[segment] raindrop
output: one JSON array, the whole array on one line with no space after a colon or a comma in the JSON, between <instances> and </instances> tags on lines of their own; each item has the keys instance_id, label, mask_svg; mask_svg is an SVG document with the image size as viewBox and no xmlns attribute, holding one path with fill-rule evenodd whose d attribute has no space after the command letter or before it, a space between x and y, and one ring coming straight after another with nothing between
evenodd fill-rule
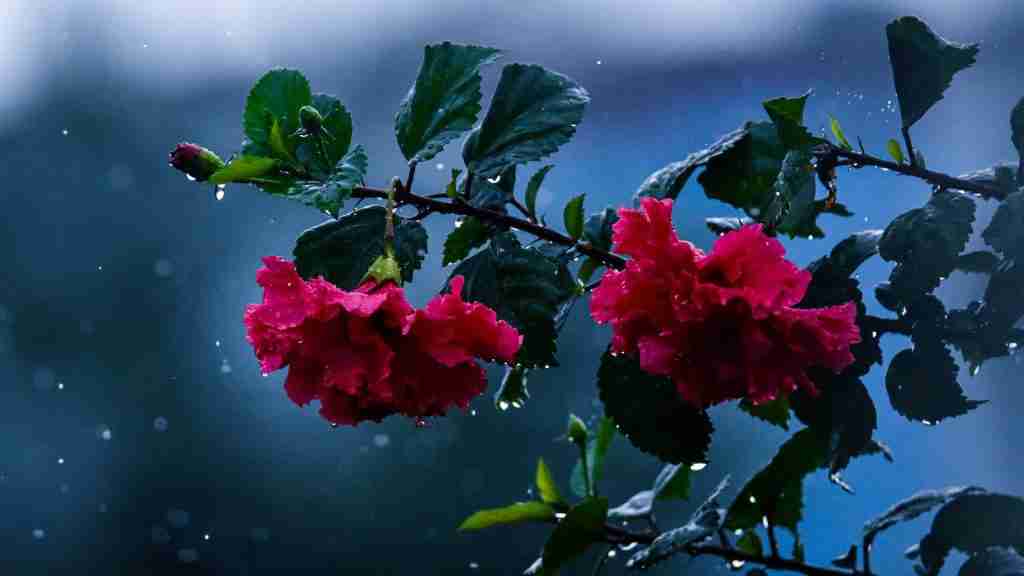
<instances>
[{"instance_id":1,"label":"raindrop","mask_svg":"<svg viewBox=\"0 0 1024 576\"><path fill-rule=\"evenodd\" d=\"M198 180L193 176L189 174L186 174L186 179L192 182L194 182Z\"/></svg>"},{"instance_id":2,"label":"raindrop","mask_svg":"<svg viewBox=\"0 0 1024 576\"><path fill-rule=\"evenodd\" d=\"M100 439L107 441L112 440L112 432L110 428L105 427L101 427L98 433Z\"/></svg>"},{"instance_id":3,"label":"raindrop","mask_svg":"<svg viewBox=\"0 0 1024 576\"><path fill-rule=\"evenodd\" d=\"M743 532L744 531L740 529L736 529L734 532L734 535L738 537L742 536Z\"/></svg>"},{"instance_id":4,"label":"raindrop","mask_svg":"<svg viewBox=\"0 0 1024 576\"><path fill-rule=\"evenodd\" d=\"M62 130L62 135L66 136L69 135L69 130L65 128L65 129Z\"/></svg>"},{"instance_id":5,"label":"raindrop","mask_svg":"<svg viewBox=\"0 0 1024 576\"><path fill-rule=\"evenodd\" d=\"M1010 351L1015 351L1018 347L1018 343L1016 342L1010 342L1006 345Z\"/></svg>"},{"instance_id":6,"label":"raindrop","mask_svg":"<svg viewBox=\"0 0 1024 576\"><path fill-rule=\"evenodd\" d=\"M457 219L454 224L454 228L457 229L461 227L463 223L463 220L461 219Z\"/></svg>"},{"instance_id":7,"label":"raindrop","mask_svg":"<svg viewBox=\"0 0 1024 576\"><path fill-rule=\"evenodd\" d=\"M762 519L762 525L767 529L769 524L768 520L766 516L763 516Z\"/></svg>"},{"instance_id":8,"label":"raindrop","mask_svg":"<svg viewBox=\"0 0 1024 576\"><path fill-rule=\"evenodd\" d=\"M700 471L707 467L707 463L705 462L698 462L691 464L690 469L692 471Z\"/></svg>"},{"instance_id":9,"label":"raindrop","mask_svg":"<svg viewBox=\"0 0 1024 576\"><path fill-rule=\"evenodd\" d=\"M492 184L497 184L500 182L501 178L501 174L498 174L492 178L488 178L487 181Z\"/></svg>"},{"instance_id":10,"label":"raindrop","mask_svg":"<svg viewBox=\"0 0 1024 576\"><path fill-rule=\"evenodd\" d=\"M148 43L145 43L141 45L144 49L148 49L149 45Z\"/></svg>"},{"instance_id":11,"label":"raindrop","mask_svg":"<svg viewBox=\"0 0 1024 576\"><path fill-rule=\"evenodd\" d=\"M506 401L502 400L498 402L498 406L499 410L504 411L506 411L509 407L509 403Z\"/></svg>"},{"instance_id":12,"label":"raindrop","mask_svg":"<svg viewBox=\"0 0 1024 576\"><path fill-rule=\"evenodd\" d=\"M871 336L876 339L878 338L878 332L876 331L872 331Z\"/></svg>"},{"instance_id":13,"label":"raindrop","mask_svg":"<svg viewBox=\"0 0 1024 576\"><path fill-rule=\"evenodd\" d=\"M752 207L749 211L750 215L755 218L759 216L761 212L760 208L756 207Z\"/></svg>"},{"instance_id":14,"label":"raindrop","mask_svg":"<svg viewBox=\"0 0 1024 576\"><path fill-rule=\"evenodd\" d=\"M975 365L971 367L970 372L971 376L977 376L980 371L981 366L980 365Z\"/></svg>"},{"instance_id":15,"label":"raindrop","mask_svg":"<svg viewBox=\"0 0 1024 576\"><path fill-rule=\"evenodd\" d=\"M734 569L738 569L742 568L745 564L745 561L739 560L732 560L729 564L730 567Z\"/></svg>"},{"instance_id":16,"label":"raindrop","mask_svg":"<svg viewBox=\"0 0 1024 576\"><path fill-rule=\"evenodd\" d=\"M45 538L46 534L44 529L37 528L32 530L32 535L35 540L41 540Z\"/></svg>"},{"instance_id":17,"label":"raindrop","mask_svg":"<svg viewBox=\"0 0 1024 576\"><path fill-rule=\"evenodd\" d=\"M211 539L211 535L209 533L205 533L204 535L203 533L203 539L204 541L208 541Z\"/></svg>"},{"instance_id":18,"label":"raindrop","mask_svg":"<svg viewBox=\"0 0 1024 576\"><path fill-rule=\"evenodd\" d=\"M749 502L752 504L756 503L757 501L755 497L756 496L751 495L749 498Z\"/></svg>"},{"instance_id":19,"label":"raindrop","mask_svg":"<svg viewBox=\"0 0 1024 576\"><path fill-rule=\"evenodd\" d=\"M158 277L165 278L170 277L173 273L173 265L167 258L162 258L154 261L153 270L154 274Z\"/></svg>"},{"instance_id":20,"label":"raindrop","mask_svg":"<svg viewBox=\"0 0 1024 576\"><path fill-rule=\"evenodd\" d=\"M595 61L597 65L602 65L603 63L603 61L599 59Z\"/></svg>"},{"instance_id":21,"label":"raindrop","mask_svg":"<svg viewBox=\"0 0 1024 576\"><path fill-rule=\"evenodd\" d=\"M159 416L154 419L153 423L153 427L155 431L160 432L165 432L168 428L168 421L164 416Z\"/></svg>"},{"instance_id":22,"label":"raindrop","mask_svg":"<svg viewBox=\"0 0 1024 576\"><path fill-rule=\"evenodd\" d=\"M102 265L98 265L97 268L98 271L102 271L103 270L103 266Z\"/></svg>"},{"instance_id":23,"label":"raindrop","mask_svg":"<svg viewBox=\"0 0 1024 576\"><path fill-rule=\"evenodd\" d=\"M476 409L472 409L470 412L471 417L472 416L476 416L477 414L477 413Z\"/></svg>"},{"instance_id":24,"label":"raindrop","mask_svg":"<svg viewBox=\"0 0 1024 576\"><path fill-rule=\"evenodd\" d=\"M607 554L608 558L615 558L617 554L615 550L613 549L611 550L609 550Z\"/></svg>"},{"instance_id":25,"label":"raindrop","mask_svg":"<svg viewBox=\"0 0 1024 576\"><path fill-rule=\"evenodd\" d=\"M444 170L445 165L443 163L439 162L435 165L436 170L440 171Z\"/></svg>"},{"instance_id":26,"label":"raindrop","mask_svg":"<svg viewBox=\"0 0 1024 576\"><path fill-rule=\"evenodd\" d=\"M373 442L376 447L381 448L387 447L390 443L390 437L386 434L376 434L373 439Z\"/></svg>"},{"instance_id":27,"label":"raindrop","mask_svg":"<svg viewBox=\"0 0 1024 576\"><path fill-rule=\"evenodd\" d=\"M215 347L219 347L218 348L222 345L221 344L219 340L215 340Z\"/></svg>"},{"instance_id":28,"label":"raindrop","mask_svg":"<svg viewBox=\"0 0 1024 576\"><path fill-rule=\"evenodd\" d=\"M58 458L58 464L64 464L65 461L64 458Z\"/></svg>"},{"instance_id":29,"label":"raindrop","mask_svg":"<svg viewBox=\"0 0 1024 576\"><path fill-rule=\"evenodd\" d=\"M215 197L217 201L223 200L225 196L225 185L221 184L216 186Z\"/></svg>"},{"instance_id":30,"label":"raindrop","mask_svg":"<svg viewBox=\"0 0 1024 576\"><path fill-rule=\"evenodd\" d=\"M473 562L471 561L468 566L472 570L476 570L479 568L479 564L477 562Z\"/></svg>"},{"instance_id":31,"label":"raindrop","mask_svg":"<svg viewBox=\"0 0 1024 576\"><path fill-rule=\"evenodd\" d=\"M557 512L555 515L556 519L559 520L564 519L566 515L566 513L561 512Z\"/></svg>"},{"instance_id":32,"label":"raindrop","mask_svg":"<svg viewBox=\"0 0 1024 576\"><path fill-rule=\"evenodd\" d=\"M63 390L64 388L64 383L62 382L58 382L57 385L57 389L59 390Z\"/></svg>"},{"instance_id":33,"label":"raindrop","mask_svg":"<svg viewBox=\"0 0 1024 576\"><path fill-rule=\"evenodd\" d=\"M220 367L220 372L223 374L229 374L233 371L230 365L226 359L224 359Z\"/></svg>"},{"instance_id":34,"label":"raindrop","mask_svg":"<svg viewBox=\"0 0 1024 576\"><path fill-rule=\"evenodd\" d=\"M929 420L922 420L922 423L927 426L934 426L934 422L933 422Z\"/></svg>"},{"instance_id":35,"label":"raindrop","mask_svg":"<svg viewBox=\"0 0 1024 576\"><path fill-rule=\"evenodd\" d=\"M625 544L621 544L618 546L620 550L625 551L629 551L633 549L638 546L638 542L630 542Z\"/></svg>"}]
</instances>

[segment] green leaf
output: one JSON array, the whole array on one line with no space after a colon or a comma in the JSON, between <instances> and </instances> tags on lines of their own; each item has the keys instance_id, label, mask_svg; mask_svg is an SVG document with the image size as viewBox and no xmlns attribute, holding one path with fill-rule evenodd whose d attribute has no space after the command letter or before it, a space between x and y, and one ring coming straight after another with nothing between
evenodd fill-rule
<instances>
[{"instance_id":1,"label":"green leaf","mask_svg":"<svg viewBox=\"0 0 1024 576\"><path fill-rule=\"evenodd\" d=\"M445 241L442 265L445 266L462 260L467 257L472 250L487 243L492 232L485 223L474 217L466 217L457 221L455 229L449 234Z\"/></svg>"},{"instance_id":2,"label":"green leaf","mask_svg":"<svg viewBox=\"0 0 1024 576\"><path fill-rule=\"evenodd\" d=\"M619 220L617 211L611 207L606 207L603 211L591 214L587 219L583 229L583 237L595 247L601 250L610 251L613 243L613 226Z\"/></svg>"},{"instance_id":3,"label":"green leaf","mask_svg":"<svg viewBox=\"0 0 1024 576\"><path fill-rule=\"evenodd\" d=\"M992 547L968 558L958 571L958 576L1021 576L1024 572L1024 557L1011 548Z\"/></svg>"},{"instance_id":4,"label":"green leaf","mask_svg":"<svg viewBox=\"0 0 1024 576\"><path fill-rule=\"evenodd\" d=\"M609 519L620 519L624 520L648 516L651 511L654 499L654 492L651 490L645 490L635 494L628 500L620 506L609 510L608 515Z\"/></svg>"},{"instance_id":5,"label":"green leaf","mask_svg":"<svg viewBox=\"0 0 1024 576\"><path fill-rule=\"evenodd\" d=\"M1013 193L1000 203L988 226L982 234L983 239L998 252L1009 258L1024 260L1024 189Z\"/></svg>"},{"instance_id":6,"label":"green leaf","mask_svg":"<svg viewBox=\"0 0 1024 576\"><path fill-rule=\"evenodd\" d=\"M299 116L298 111L302 106L312 104L312 97L308 81L299 71L287 69L274 69L263 75L256 83L250 91L247 98L243 118L244 133L256 149L265 148L269 150L270 133L274 119L278 122L283 133L288 136L299 128Z\"/></svg>"},{"instance_id":7,"label":"green leaf","mask_svg":"<svg viewBox=\"0 0 1024 576\"><path fill-rule=\"evenodd\" d=\"M337 220L331 220L307 230L300 235L293 251L298 272L306 279L322 276L340 288L346 290L355 289L372 263L385 252L385 207L373 206L357 210ZM402 269L403 280L410 281L415 270L419 269L427 249L427 233L421 224L396 217L395 232L395 255Z\"/></svg>"},{"instance_id":8,"label":"green leaf","mask_svg":"<svg viewBox=\"0 0 1024 576\"><path fill-rule=\"evenodd\" d=\"M961 495L944 504L934 517L930 531L919 544L920 558L925 574L938 575L949 552L953 549L972 555L980 554L993 547L1010 547L1024 551L1024 499L1013 496L993 493L968 492Z\"/></svg>"},{"instance_id":9,"label":"green leaf","mask_svg":"<svg viewBox=\"0 0 1024 576\"><path fill-rule=\"evenodd\" d=\"M589 432L586 425L579 417L574 414L570 414L568 420L567 433L570 440L575 444L582 447L586 447L589 436Z\"/></svg>"},{"instance_id":10,"label":"green leaf","mask_svg":"<svg viewBox=\"0 0 1024 576\"><path fill-rule=\"evenodd\" d=\"M705 462L713 428L707 413L694 407L681 399L674 385L668 378L651 375L641 370L637 358L630 355L614 355L605 352L598 373L598 387L606 412L635 447L666 462L687 464Z\"/></svg>"},{"instance_id":11,"label":"green leaf","mask_svg":"<svg viewBox=\"0 0 1024 576\"><path fill-rule=\"evenodd\" d=\"M587 493L586 477L590 479L594 494L603 474L604 459L616 432L614 423L610 418L602 417L599 421L596 429L591 435L587 444L587 457L586 462L589 473L584 477L582 460L577 460L570 477L570 485L573 493L580 497L585 497Z\"/></svg>"},{"instance_id":12,"label":"green leaf","mask_svg":"<svg viewBox=\"0 0 1024 576\"><path fill-rule=\"evenodd\" d=\"M659 562L669 558L691 544L700 542L719 531L725 520L725 511L719 507L718 500L728 484L727 476L712 493L706 501L700 505L686 524L677 528L662 533L647 547L636 552L626 563L626 567L644 569L652 566Z\"/></svg>"},{"instance_id":13,"label":"green leaf","mask_svg":"<svg viewBox=\"0 0 1024 576\"><path fill-rule=\"evenodd\" d=\"M348 154L352 138L353 125L351 115L337 97L326 94L315 94L312 98L312 105L320 114L323 120L322 126L329 136L322 138L328 166L334 166Z\"/></svg>"},{"instance_id":14,"label":"green leaf","mask_svg":"<svg viewBox=\"0 0 1024 576\"><path fill-rule=\"evenodd\" d=\"M892 159L899 164L904 164L905 158L901 146L895 139L889 139L887 142L887 151Z\"/></svg>"},{"instance_id":15,"label":"green leaf","mask_svg":"<svg viewBox=\"0 0 1024 576\"><path fill-rule=\"evenodd\" d=\"M275 172L278 164L277 160L271 158L242 155L229 161L227 165L213 173L209 178L209 182L219 185L234 182L247 182L254 178L262 177Z\"/></svg>"},{"instance_id":16,"label":"green leaf","mask_svg":"<svg viewBox=\"0 0 1024 576\"><path fill-rule=\"evenodd\" d=\"M958 178L964 180L993 187L999 190L1004 198L1008 197L1018 190L1018 165L1005 163L1003 164L998 164L992 167L960 175Z\"/></svg>"},{"instance_id":17,"label":"green leaf","mask_svg":"<svg viewBox=\"0 0 1024 576\"><path fill-rule=\"evenodd\" d=\"M727 134L705 149L688 155L684 160L670 164L648 176L634 194L634 204L638 204L641 197L653 197L659 199L675 199L678 195L692 174L700 167L706 165L713 159L728 152L738 145L748 136L747 128L741 128Z\"/></svg>"},{"instance_id":18,"label":"green leaf","mask_svg":"<svg viewBox=\"0 0 1024 576\"><path fill-rule=\"evenodd\" d=\"M588 257L580 266L577 275L577 277L581 283L585 284L589 282L595 272L603 266L602 262L593 258Z\"/></svg>"},{"instance_id":19,"label":"green leaf","mask_svg":"<svg viewBox=\"0 0 1024 576\"><path fill-rule=\"evenodd\" d=\"M543 182L547 174L553 167L553 165L545 165L536 171L530 178L528 182L525 197L527 211L531 217L536 218L536 200Z\"/></svg>"},{"instance_id":20,"label":"green leaf","mask_svg":"<svg viewBox=\"0 0 1024 576\"><path fill-rule=\"evenodd\" d=\"M769 122L746 123L739 138L728 140L728 144L708 160L704 172L697 178L707 197L720 200L738 208L744 209L751 215L763 213L775 200L775 184L787 151L780 138L775 125Z\"/></svg>"},{"instance_id":21,"label":"green leaf","mask_svg":"<svg viewBox=\"0 0 1024 576\"><path fill-rule=\"evenodd\" d=\"M950 42L935 34L926 23L915 17L902 17L888 24L886 30L888 41L890 61L901 112L902 126L908 128L918 121L935 103L942 99L943 93L949 86L955 74L973 64L978 51L978 44L966 45Z\"/></svg>"},{"instance_id":22,"label":"green leaf","mask_svg":"<svg viewBox=\"0 0 1024 576\"><path fill-rule=\"evenodd\" d=\"M578 240L583 234L583 221L584 217L583 206L585 194L574 197L565 206L563 213L564 224L568 233L574 240Z\"/></svg>"},{"instance_id":23,"label":"green leaf","mask_svg":"<svg viewBox=\"0 0 1024 576\"><path fill-rule=\"evenodd\" d=\"M815 141L813 137L803 125L803 118L806 101L813 92L809 91L799 97L794 98L782 97L763 102L764 108L779 131L779 135L786 147L792 150L805 149Z\"/></svg>"},{"instance_id":24,"label":"green leaf","mask_svg":"<svg viewBox=\"0 0 1024 576\"><path fill-rule=\"evenodd\" d=\"M526 522L540 522L551 521L555 519L555 510L547 503L532 501L530 502L520 502L505 507L478 511L466 519L459 527L458 531L474 531L498 525L518 524Z\"/></svg>"},{"instance_id":25,"label":"green leaf","mask_svg":"<svg viewBox=\"0 0 1024 576\"><path fill-rule=\"evenodd\" d=\"M294 147L288 143L283 133L280 122L276 119L272 119L271 127L267 145L274 156L291 164L297 164L298 162L294 155Z\"/></svg>"},{"instance_id":26,"label":"green leaf","mask_svg":"<svg viewBox=\"0 0 1024 576\"><path fill-rule=\"evenodd\" d=\"M446 189L446 194L448 198L455 199L458 195L458 180L462 170L458 168L453 168L451 171L451 176Z\"/></svg>"},{"instance_id":27,"label":"green leaf","mask_svg":"<svg viewBox=\"0 0 1024 576\"><path fill-rule=\"evenodd\" d=\"M830 116L830 128L833 135L841 147L847 150L851 150L853 149L836 118Z\"/></svg>"},{"instance_id":28,"label":"green leaf","mask_svg":"<svg viewBox=\"0 0 1024 576\"><path fill-rule=\"evenodd\" d=\"M1011 114L1011 121L1012 141L1021 158L1020 166L1024 166L1024 98L1020 99L1014 108ZM1024 180L1024 170L1018 174L1018 179Z\"/></svg>"},{"instance_id":29,"label":"green leaf","mask_svg":"<svg viewBox=\"0 0 1024 576\"><path fill-rule=\"evenodd\" d=\"M564 267L553 261L535 248L523 248L511 233L505 233L492 238L489 247L462 261L452 272L452 276L461 275L465 277L464 299L480 302L495 310L500 318L509 322L525 337L517 361L527 368L558 364L555 356L557 333L555 329L554 318L561 306L575 295L575 283Z\"/></svg>"},{"instance_id":30,"label":"green leaf","mask_svg":"<svg viewBox=\"0 0 1024 576\"><path fill-rule=\"evenodd\" d=\"M763 547L761 539L754 530L746 530L743 535L736 543L736 547L741 551L753 556L763 556Z\"/></svg>"},{"instance_id":31,"label":"green leaf","mask_svg":"<svg viewBox=\"0 0 1024 576\"><path fill-rule=\"evenodd\" d=\"M826 464L827 440L809 428L798 432L787 441L768 465L754 476L741 491L729 509L725 525L730 530L740 529L749 530L761 523L764 517L771 523L786 528L796 534L798 524L802 519L802 483L804 477Z\"/></svg>"},{"instance_id":32,"label":"green leaf","mask_svg":"<svg viewBox=\"0 0 1024 576\"><path fill-rule=\"evenodd\" d=\"M963 254L960 255L957 260L956 268L965 272L991 274L999 264L1000 260L996 255L991 252L982 250Z\"/></svg>"},{"instance_id":33,"label":"green leaf","mask_svg":"<svg viewBox=\"0 0 1024 576\"><path fill-rule=\"evenodd\" d=\"M863 530L863 537L866 545L870 546L878 534L897 524L912 520L932 510L965 494L972 493L984 493L983 489L971 486L958 486L939 490L927 490L919 492L895 504L880 515L865 523Z\"/></svg>"},{"instance_id":34,"label":"green leaf","mask_svg":"<svg viewBox=\"0 0 1024 576\"><path fill-rule=\"evenodd\" d=\"M815 203L816 183L810 153L806 151L791 151L786 154L775 184L775 199L768 209L758 213L760 221L772 223L778 222L777 230L792 237L818 236L814 230L820 231L816 224L816 218L820 214Z\"/></svg>"},{"instance_id":35,"label":"green leaf","mask_svg":"<svg viewBox=\"0 0 1024 576\"><path fill-rule=\"evenodd\" d=\"M878 245L880 255L883 259L897 263L890 276L893 294L906 305L919 296L932 290L955 269L958 256L965 246L971 233L975 210L975 205L972 199L964 193L950 190L941 190L933 195L925 206L908 211L894 219L886 229Z\"/></svg>"},{"instance_id":36,"label":"green leaf","mask_svg":"<svg viewBox=\"0 0 1024 576\"><path fill-rule=\"evenodd\" d=\"M480 67L493 62L499 57L500 51L492 48L445 43L429 45L424 48L424 57L414 84L401 104L395 119L396 138L405 158L411 162L420 162L429 160L442 150L445 145L473 126L481 109L481 84Z\"/></svg>"},{"instance_id":37,"label":"green leaf","mask_svg":"<svg viewBox=\"0 0 1024 576\"><path fill-rule=\"evenodd\" d=\"M756 405L745 399L739 403L740 409L754 417L780 427L785 430L789 430L789 424L790 408L788 399L784 396L780 396L771 401Z\"/></svg>"},{"instance_id":38,"label":"green leaf","mask_svg":"<svg viewBox=\"0 0 1024 576\"><path fill-rule=\"evenodd\" d=\"M724 217L714 217L710 218L706 218L705 222L708 228L714 233L720 236L732 231L738 230L744 226L755 222L750 218Z\"/></svg>"},{"instance_id":39,"label":"green leaf","mask_svg":"<svg viewBox=\"0 0 1024 576\"><path fill-rule=\"evenodd\" d=\"M470 133L463 148L463 158L470 172L483 177L494 176L510 165L538 160L551 154L572 138L583 116L585 105L590 101L587 92L570 78L535 65L511 64L505 66L488 111L481 125Z\"/></svg>"},{"instance_id":40,"label":"green leaf","mask_svg":"<svg viewBox=\"0 0 1024 576\"><path fill-rule=\"evenodd\" d=\"M282 191L271 188L263 188L272 194L287 197L335 216L339 213L345 201L352 195L354 188L363 184L368 166L368 160L365 150L361 145L357 145L336 165L333 173L325 181L296 181Z\"/></svg>"},{"instance_id":41,"label":"green leaf","mask_svg":"<svg viewBox=\"0 0 1024 576\"><path fill-rule=\"evenodd\" d=\"M959 368L949 351L939 342L901 351L891 360L885 379L886 386L893 408L909 420L919 421L927 425L932 425L944 419L965 414L985 402L967 399L957 380Z\"/></svg>"},{"instance_id":42,"label":"green leaf","mask_svg":"<svg viewBox=\"0 0 1024 576\"><path fill-rule=\"evenodd\" d=\"M495 395L495 404L498 409L503 411L510 407L519 408L524 404L529 395L527 388L527 378L528 370L519 365L507 366L503 379L499 388Z\"/></svg>"},{"instance_id":43,"label":"green leaf","mask_svg":"<svg viewBox=\"0 0 1024 576\"><path fill-rule=\"evenodd\" d=\"M563 503L563 500L549 469L543 460L539 458L535 478L535 483L542 501L549 504Z\"/></svg>"},{"instance_id":44,"label":"green leaf","mask_svg":"<svg viewBox=\"0 0 1024 576\"><path fill-rule=\"evenodd\" d=\"M809 371L809 376L819 389L818 395L813 396L800 389L789 397L796 417L820 436L828 439L823 456L831 474L836 475L847 466L853 457L874 453L873 433L877 427L877 410L867 389L854 370L838 375L826 369L815 368ZM834 476L830 479L845 490L852 490L849 485Z\"/></svg>"},{"instance_id":45,"label":"green leaf","mask_svg":"<svg viewBox=\"0 0 1024 576\"><path fill-rule=\"evenodd\" d=\"M655 479L653 490L655 500L669 500L673 499L688 500L691 488L691 466L687 464L666 464Z\"/></svg>"},{"instance_id":46,"label":"green leaf","mask_svg":"<svg viewBox=\"0 0 1024 576\"><path fill-rule=\"evenodd\" d=\"M541 574L554 575L564 563L582 554L594 543L604 539L604 525L607 517L608 503L606 498L592 498L584 501L570 509L560 521L544 546Z\"/></svg>"}]
</instances>

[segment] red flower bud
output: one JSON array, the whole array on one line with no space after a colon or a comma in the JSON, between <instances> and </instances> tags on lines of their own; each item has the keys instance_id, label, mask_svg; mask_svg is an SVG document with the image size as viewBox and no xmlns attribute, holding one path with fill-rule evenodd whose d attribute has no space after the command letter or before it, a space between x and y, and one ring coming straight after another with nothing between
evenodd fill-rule
<instances>
[{"instance_id":1,"label":"red flower bud","mask_svg":"<svg viewBox=\"0 0 1024 576\"><path fill-rule=\"evenodd\" d=\"M224 166L224 162L213 152L203 147L193 143L179 143L169 156L169 164L176 169L183 172L189 177L197 181L206 181L211 175Z\"/></svg>"}]
</instances>

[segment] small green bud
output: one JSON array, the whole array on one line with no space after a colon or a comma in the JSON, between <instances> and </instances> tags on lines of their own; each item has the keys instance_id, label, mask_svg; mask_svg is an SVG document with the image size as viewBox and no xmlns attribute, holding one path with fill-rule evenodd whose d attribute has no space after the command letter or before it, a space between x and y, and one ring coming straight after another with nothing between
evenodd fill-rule
<instances>
[{"instance_id":1,"label":"small green bud","mask_svg":"<svg viewBox=\"0 0 1024 576\"><path fill-rule=\"evenodd\" d=\"M171 153L169 159L169 164L176 169L183 172L191 178L197 181L205 181L214 173L225 165L222 159L210 150L193 143L179 143Z\"/></svg>"},{"instance_id":2,"label":"small green bud","mask_svg":"<svg viewBox=\"0 0 1024 576\"><path fill-rule=\"evenodd\" d=\"M299 117L302 128L307 132L311 134L318 134L321 129L323 121L323 117L316 108L311 105L304 105L299 110Z\"/></svg>"},{"instance_id":3,"label":"small green bud","mask_svg":"<svg viewBox=\"0 0 1024 576\"><path fill-rule=\"evenodd\" d=\"M401 269L399 264L389 249L386 253L378 257L371 265L366 275L362 281L364 282L371 279L381 284L387 281L391 281L398 285L402 285Z\"/></svg>"},{"instance_id":4,"label":"small green bud","mask_svg":"<svg viewBox=\"0 0 1024 576\"><path fill-rule=\"evenodd\" d=\"M588 438L588 431L585 423L578 417L574 414L569 414L568 431L569 440L580 446L585 446Z\"/></svg>"}]
</instances>

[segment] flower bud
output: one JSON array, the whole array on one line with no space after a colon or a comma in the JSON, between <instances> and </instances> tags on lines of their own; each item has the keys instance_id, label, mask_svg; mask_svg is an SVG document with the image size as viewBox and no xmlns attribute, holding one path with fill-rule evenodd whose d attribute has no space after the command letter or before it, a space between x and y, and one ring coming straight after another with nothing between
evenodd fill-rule
<instances>
[{"instance_id":1,"label":"flower bud","mask_svg":"<svg viewBox=\"0 0 1024 576\"><path fill-rule=\"evenodd\" d=\"M183 172L191 178L197 181L205 181L214 173L225 165L222 159L210 150L196 144L187 142L178 144L169 156L169 164L176 169Z\"/></svg>"},{"instance_id":2,"label":"flower bud","mask_svg":"<svg viewBox=\"0 0 1024 576\"><path fill-rule=\"evenodd\" d=\"M389 251L378 257L371 265L366 275L363 280L364 282L371 279L375 281L379 284L383 284L384 282L391 281L400 286L402 285L401 269L399 263Z\"/></svg>"},{"instance_id":3,"label":"flower bud","mask_svg":"<svg viewBox=\"0 0 1024 576\"><path fill-rule=\"evenodd\" d=\"M317 109L310 105L304 105L299 110L299 117L302 128L307 132L313 134L319 133L323 122L323 118Z\"/></svg>"},{"instance_id":4,"label":"flower bud","mask_svg":"<svg viewBox=\"0 0 1024 576\"><path fill-rule=\"evenodd\" d=\"M580 446L585 446L587 441L588 433L585 423L578 417L574 414L570 414L568 425L568 436L571 442Z\"/></svg>"}]
</instances>

